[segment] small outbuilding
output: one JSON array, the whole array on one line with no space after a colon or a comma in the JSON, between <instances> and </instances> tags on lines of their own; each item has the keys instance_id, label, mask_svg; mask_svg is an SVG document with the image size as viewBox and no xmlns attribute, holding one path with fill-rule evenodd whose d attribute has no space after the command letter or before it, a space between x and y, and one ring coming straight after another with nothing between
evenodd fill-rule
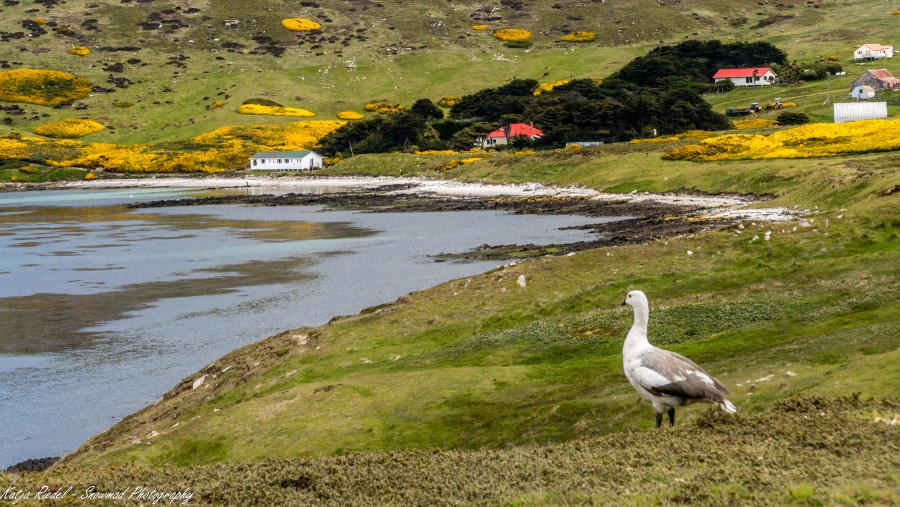
<instances>
[{"instance_id":1,"label":"small outbuilding","mask_svg":"<svg viewBox=\"0 0 900 507\"><path fill-rule=\"evenodd\" d=\"M875 69L867 71L851 84L851 90L863 85L870 86L874 91L885 90L895 90L900 89L900 79L896 78L886 69Z\"/></svg>"},{"instance_id":2,"label":"small outbuilding","mask_svg":"<svg viewBox=\"0 0 900 507\"><path fill-rule=\"evenodd\" d=\"M851 97L858 99L869 99L875 97L875 90L871 86L863 85L859 85L854 88L850 94Z\"/></svg>"},{"instance_id":3,"label":"small outbuilding","mask_svg":"<svg viewBox=\"0 0 900 507\"><path fill-rule=\"evenodd\" d=\"M854 52L853 58L858 61L875 60L885 58L892 58L894 55L894 46L886 46L879 44L873 44L865 44L857 48Z\"/></svg>"},{"instance_id":4,"label":"small outbuilding","mask_svg":"<svg viewBox=\"0 0 900 507\"><path fill-rule=\"evenodd\" d=\"M754 68L744 68L722 69L717 71L713 78L716 83L727 80L730 80L736 87L745 86L751 86L772 85L778 77L770 67L756 67Z\"/></svg>"},{"instance_id":5,"label":"small outbuilding","mask_svg":"<svg viewBox=\"0 0 900 507\"><path fill-rule=\"evenodd\" d=\"M321 169L323 164L323 158L321 154L311 150L297 151L259 152L250 157L250 170L291 171L303 171Z\"/></svg>"}]
</instances>

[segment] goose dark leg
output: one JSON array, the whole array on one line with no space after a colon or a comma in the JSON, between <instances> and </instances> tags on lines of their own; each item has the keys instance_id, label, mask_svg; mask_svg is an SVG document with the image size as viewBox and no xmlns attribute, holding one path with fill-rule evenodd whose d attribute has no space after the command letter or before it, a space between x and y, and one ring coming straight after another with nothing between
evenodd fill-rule
<instances>
[{"instance_id":1,"label":"goose dark leg","mask_svg":"<svg viewBox=\"0 0 900 507\"><path fill-rule=\"evenodd\" d=\"M672 406L672 408L669 408L668 413L670 424L670 426L674 426L675 422L675 410Z\"/></svg>"},{"instance_id":2,"label":"goose dark leg","mask_svg":"<svg viewBox=\"0 0 900 507\"><path fill-rule=\"evenodd\" d=\"M660 428L661 427L663 414L660 412L659 412L655 414L656 426L656 428Z\"/></svg>"}]
</instances>

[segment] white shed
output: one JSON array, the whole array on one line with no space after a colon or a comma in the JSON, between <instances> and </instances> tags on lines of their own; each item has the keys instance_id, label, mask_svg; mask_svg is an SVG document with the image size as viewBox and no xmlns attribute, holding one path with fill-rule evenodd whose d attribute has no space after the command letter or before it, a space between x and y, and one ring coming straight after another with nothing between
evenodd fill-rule
<instances>
[{"instance_id":1,"label":"white shed","mask_svg":"<svg viewBox=\"0 0 900 507\"><path fill-rule=\"evenodd\" d=\"M311 150L297 151L259 152L250 157L250 170L297 171L302 171L320 169L322 168L323 158L321 154Z\"/></svg>"},{"instance_id":2,"label":"white shed","mask_svg":"<svg viewBox=\"0 0 900 507\"><path fill-rule=\"evenodd\" d=\"M875 90L870 86L864 85L860 85L853 88L852 92L850 94L851 97L858 99L869 99L875 97Z\"/></svg>"}]
</instances>

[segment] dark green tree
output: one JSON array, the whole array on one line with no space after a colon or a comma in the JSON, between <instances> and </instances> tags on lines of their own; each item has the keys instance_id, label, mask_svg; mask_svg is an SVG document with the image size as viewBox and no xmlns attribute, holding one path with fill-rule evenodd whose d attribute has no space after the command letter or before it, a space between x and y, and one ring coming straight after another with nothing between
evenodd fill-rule
<instances>
[{"instance_id":1,"label":"dark green tree","mask_svg":"<svg viewBox=\"0 0 900 507\"><path fill-rule=\"evenodd\" d=\"M410 111L415 114L425 119L426 121L439 120L444 118L444 111L438 107L428 98L420 98L411 106Z\"/></svg>"}]
</instances>

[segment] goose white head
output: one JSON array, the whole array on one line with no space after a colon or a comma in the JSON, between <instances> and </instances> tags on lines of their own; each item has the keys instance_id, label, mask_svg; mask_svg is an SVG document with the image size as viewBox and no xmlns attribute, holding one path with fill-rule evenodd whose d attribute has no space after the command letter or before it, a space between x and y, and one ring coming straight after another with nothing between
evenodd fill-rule
<instances>
[{"instance_id":1,"label":"goose white head","mask_svg":"<svg viewBox=\"0 0 900 507\"><path fill-rule=\"evenodd\" d=\"M633 307L635 319L634 326L646 329L649 318L649 304L646 296L641 290L634 290L629 292L621 304Z\"/></svg>"}]
</instances>

